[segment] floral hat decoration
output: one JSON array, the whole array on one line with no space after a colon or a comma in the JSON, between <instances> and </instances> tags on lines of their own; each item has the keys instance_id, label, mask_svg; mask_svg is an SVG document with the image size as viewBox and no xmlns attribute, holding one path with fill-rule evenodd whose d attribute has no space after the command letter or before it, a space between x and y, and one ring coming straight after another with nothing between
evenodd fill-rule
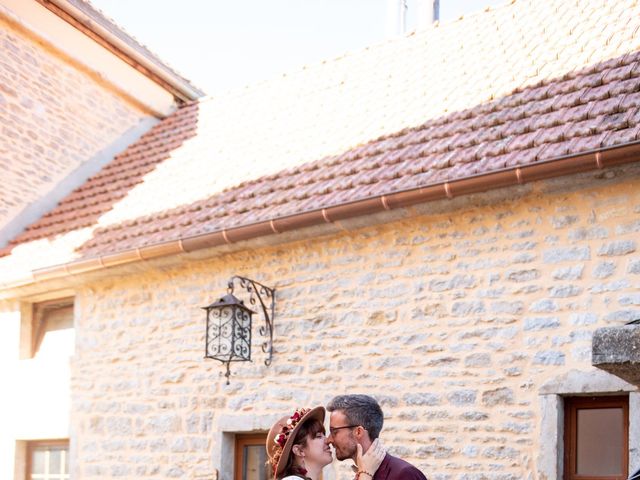
<instances>
[{"instance_id":1,"label":"floral hat decoration","mask_svg":"<svg viewBox=\"0 0 640 480\"><path fill-rule=\"evenodd\" d=\"M296 436L300 428L307 420L316 419L324 424L325 412L324 407L320 406L312 409L304 408L298 409L290 416L284 416L273 425L268 434L266 442L266 448L269 459L269 464L272 466L275 479L285 468Z\"/></svg>"}]
</instances>

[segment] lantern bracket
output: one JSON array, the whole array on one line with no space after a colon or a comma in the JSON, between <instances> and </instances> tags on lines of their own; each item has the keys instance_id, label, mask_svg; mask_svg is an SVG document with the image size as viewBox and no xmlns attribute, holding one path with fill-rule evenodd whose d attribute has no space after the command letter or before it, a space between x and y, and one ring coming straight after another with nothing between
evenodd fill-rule
<instances>
[{"instance_id":1,"label":"lantern bracket","mask_svg":"<svg viewBox=\"0 0 640 480\"><path fill-rule=\"evenodd\" d=\"M265 366L270 366L272 361L273 347L273 334L274 326L273 322L275 314L275 290L251 279L242 276L234 275L228 280L228 293L232 294L234 290L234 284L237 279L239 286L249 293L249 303L255 307L258 302L263 312L265 319L265 325L259 328L260 335L266 338L262 345L262 351L268 355L264 362Z\"/></svg>"}]
</instances>

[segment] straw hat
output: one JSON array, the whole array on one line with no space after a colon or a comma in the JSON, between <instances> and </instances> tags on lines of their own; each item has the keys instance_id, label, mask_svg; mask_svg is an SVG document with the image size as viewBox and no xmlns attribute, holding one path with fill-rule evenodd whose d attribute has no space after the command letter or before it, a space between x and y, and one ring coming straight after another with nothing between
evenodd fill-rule
<instances>
[{"instance_id":1,"label":"straw hat","mask_svg":"<svg viewBox=\"0 0 640 480\"><path fill-rule=\"evenodd\" d=\"M285 468L294 443L294 440L299 430L306 421L312 419L316 419L324 424L325 412L324 407L320 406L312 409L298 409L290 416L284 416L273 425L268 434L266 442L266 448L269 461L273 468L274 476L277 477Z\"/></svg>"}]
</instances>

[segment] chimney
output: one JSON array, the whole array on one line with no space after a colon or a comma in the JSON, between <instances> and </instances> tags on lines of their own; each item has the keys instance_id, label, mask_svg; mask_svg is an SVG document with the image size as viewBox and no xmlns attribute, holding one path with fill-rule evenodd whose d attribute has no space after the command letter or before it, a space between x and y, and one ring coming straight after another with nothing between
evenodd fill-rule
<instances>
[{"instance_id":1,"label":"chimney","mask_svg":"<svg viewBox=\"0 0 640 480\"><path fill-rule=\"evenodd\" d=\"M417 29L423 29L427 27L433 23L439 20L439 12L440 0L417 0L418 7L417 10Z\"/></svg>"},{"instance_id":2,"label":"chimney","mask_svg":"<svg viewBox=\"0 0 640 480\"><path fill-rule=\"evenodd\" d=\"M410 23L415 24L417 29L424 29L439 19L439 0L387 0L387 25L386 27L387 37L392 37L405 34L407 30L407 19L408 15L413 21Z\"/></svg>"}]
</instances>

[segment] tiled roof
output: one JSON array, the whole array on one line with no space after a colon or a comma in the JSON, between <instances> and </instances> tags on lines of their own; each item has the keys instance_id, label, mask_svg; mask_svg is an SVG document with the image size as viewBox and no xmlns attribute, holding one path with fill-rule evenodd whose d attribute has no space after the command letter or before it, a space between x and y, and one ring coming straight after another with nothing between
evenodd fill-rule
<instances>
[{"instance_id":1,"label":"tiled roof","mask_svg":"<svg viewBox=\"0 0 640 480\"><path fill-rule=\"evenodd\" d=\"M295 74L215 98L189 104L164 120L14 241L11 247L48 239L56 245L68 236L76 252L71 257L86 258L244 225L380 195L640 140L640 6L636 0L586 0L579 2L555 1L513 3L303 70Z\"/></svg>"}]
</instances>

